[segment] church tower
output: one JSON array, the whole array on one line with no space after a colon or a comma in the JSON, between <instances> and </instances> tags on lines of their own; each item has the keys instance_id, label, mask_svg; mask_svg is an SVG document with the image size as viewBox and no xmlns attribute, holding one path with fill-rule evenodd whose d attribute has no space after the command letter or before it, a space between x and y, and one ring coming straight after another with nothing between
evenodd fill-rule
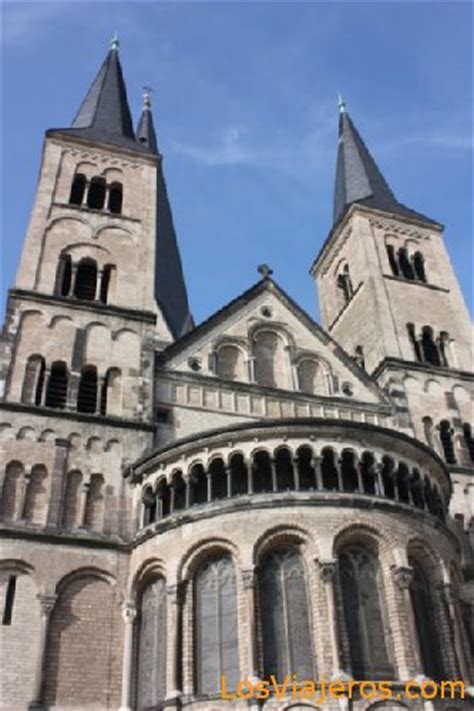
<instances>
[{"instance_id":1,"label":"church tower","mask_svg":"<svg viewBox=\"0 0 474 711\"><path fill-rule=\"evenodd\" d=\"M4 371L3 428L7 434L7 465L3 518L19 525L94 532L101 535L123 535L129 523L121 501L121 468L151 445L153 433L153 404L152 385L154 352L184 334L192 323L152 116L149 93L145 93L144 108L135 134L118 52L118 43L115 39L70 128L47 130L36 195L14 288L10 291L3 339Z\"/></svg>"},{"instance_id":2,"label":"church tower","mask_svg":"<svg viewBox=\"0 0 474 711\"><path fill-rule=\"evenodd\" d=\"M367 148L345 108L341 102L339 121L339 139L335 182L333 226L312 267L319 291L322 325L388 393L396 403L400 427L437 450L451 467L454 485L453 512L467 524L472 518L474 448L470 423L472 388L471 326L468 312L444 242L442 225L430 218L405 206L398 201Z\"/></svg>"}]
</instances>

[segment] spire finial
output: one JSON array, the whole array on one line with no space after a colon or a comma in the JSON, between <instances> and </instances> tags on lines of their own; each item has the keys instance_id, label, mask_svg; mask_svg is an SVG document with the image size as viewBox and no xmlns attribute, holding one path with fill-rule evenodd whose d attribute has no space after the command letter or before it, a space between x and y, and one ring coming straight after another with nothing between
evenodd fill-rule
<instances>
[{"instance_id":1,"label":"spire finial","mask_svg":"<svg viewBox=\"0 0 474 711\"><path fill-rule=\"evenodd\" d=\"M267 279L273 274L273 270L269 266L268 264L262 264L258 266L257 271L261 274L262 278L263 279Z\"/></svg>"},{"instance_id":2,"label":"spire finial","mask_svg":"<svg viewBox=\"0 0 474 711\"><path fill-rule=\"evenodd\" d=\"M341 114L346 112L346 105L340 93L338 93L338 105L339 111Z\"/></svg>"},{"instance_id":3,"label":"spire finial","mask_svg":"<svg viewBox=\"0 0 474 711\"><path fill-rule=\"evenodd\" d=\"M118 51L119 47L119 41L118 34L119 33L115 32L110 42L110 49L114 51Z\"/></svg>"},{"instance_id":4,"label":"spire finial","mask_svg":"<svg viewBox=\"0 0 474 711\"><path fill-rule=\"evenodd\" d=\"M153 92L153 88L149 86L145 85L144 87L143 85L143 103L144 109L150 109L151 107L152 102L151 101L151 97Z\"/></svg>"}]
</instances>

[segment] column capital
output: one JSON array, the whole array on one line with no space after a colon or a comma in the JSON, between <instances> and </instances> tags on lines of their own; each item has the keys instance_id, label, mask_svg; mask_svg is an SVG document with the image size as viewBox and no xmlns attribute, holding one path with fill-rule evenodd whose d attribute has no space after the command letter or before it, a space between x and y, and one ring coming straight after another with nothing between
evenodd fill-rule
<instances>
[{"instance_id":1,"label":"column capital","mask_svg":"<svg viewBox=\"0 0 474 711\"><path fill-rule=\"evenodd\" d=\"M52 611L58 598L58 594L48 593L38 593L36 597L39 601L42 616L48 617Z\"/></svg>"},{"instance_id":2,"label":"column capital","mask_svg":"<svg viewBox=\"0 0 474 711\"><path fill-rule=\"evenodd\" d=\"M252 566L244 569L243 568L241 572L243 585L245 589L251 589L255 587L256 581L256 566Z\"/></svg>"},{"instance_id":3,"label":"column capital","mask_svg":"<svg viewBox=\"0 0 474 711\"><path fill-rule=\"evenodd\" d=\"M394 579L396 584L399 589L404 590L408 589L413 579L414 571L411 566L401 566L393 565L391 568Z\"/></svg>"},{"instance_id":4,"label":"column capital","mask_svg":"<svg viewBox=\"0 0 474 711\"><path fill-rule=\"evenodd\" d=\"M131 600L126 600L121 604L122 616L123 620L125 624L133 624L135 620L137 614L137 610L135 602Z\"/></svg>"},{"instance_id":5,"label":"column capital","mask_svg":"<svg viewBox=\"0 0 474 711\"><path fill-rule=\"evenodd\" d=\"M317 559L316 562L319 569L322 580L326 583L332 582L337 572L337 560L333 559L327 560L323 560Z\"/></svg>"},{"instance_id":6,"label":"column capital","mask_svg":"<svg viewBox=\"0 0 474 711\"><path fill-rule=\"evenodd\" d=\"M187 581L182 581L176 584L166 586L167 595L169 600L171 604L176 605L181 605L184 603Z\"/></svg>"}]
</instances>

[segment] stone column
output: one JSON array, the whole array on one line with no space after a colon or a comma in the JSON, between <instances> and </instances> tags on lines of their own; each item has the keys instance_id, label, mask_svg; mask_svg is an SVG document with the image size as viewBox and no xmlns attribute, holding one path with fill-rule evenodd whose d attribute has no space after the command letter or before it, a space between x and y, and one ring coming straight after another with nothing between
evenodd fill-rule
<instances>
[{"instance_id":1,"label":"stone column","mask_svg":"<svg viewBox=\"0 0 474 711\"><path fill-rule=\"evenodd\" d=\"M400 591L401 597L401 633L403 638L402 653L402 658L397 660L398 665L401 678L407 679L423 673L419 652L416 625L409 589L411 583L413 578L413 568L410 566L394 566L392 568L392 572L396 587Z\"/></svg>"},{"instance_id":2,"label":"stone column","mask_svg":"<svg viewBox=\"0 0 474 711\"><path fill-rule=\"evenodd\" d=\"M68 293L67 296L71 296L74 295L75 291L77 275L78 267L78 263L72 263L71 268L71 277L70 288Z\"/></svg>"},{"instance_id":3,"label":"stone column","mask_svg":"<svg viewBox=\"0 0 474 711\"><path fill-rule=\"evenodd\" d=\"M183 477L185 481L185 508L187 509L191 506L192 502L191 491L191 486L190 475L183 475Z\"/></svg>"},{"instance_id":4,"label":"stone column","mask_svg":"<svg viewBox=\"0 0 474 711\"><path fill-rule=\"evenodd\" d=\"M136 606L134 601L127 600L122 605L122 615L124 623L124 639L123 648L122 671L121 704L119 711L132 711L132 685L133 663L134 624L137 613Z\"/></svg>"},{"instance_id":5,"label":"stone column","mask_svg":"<svg viewBox=\"0 0 474 711\"><path fill-rule=\"evenodd\" d=\"M76 524L78 528L86 528L86 520L87 502L89 494L90 486L90 480L83 483L81 489L79 505L78 518Z\"/></svg>"},{"instance_id":6,"label":"stone column","mask_svg":"<svg viewBox=\"0 0 474 711\"><path fill-rule=\"evenodd\" d=\"M31 711L43 711L43 692L47 645L47 639L50 617L57 599L57 595L40 593L37 596L40 606L41 617L34 677L34 686L33 699L27 708Z\"/></svg>"},{"instance_id":7,"label":"stone column","mask_svg":"<svg viewBox=\"0 0 474 711\"><path fill-rule=\"evenodd\" d=\"M300 481L298 465L299 461L299 457L292 454L291 455L292 467L293 473L293 477L295 489L297 491L299 491L300 487Z\"/></svg>"},{"instance_id":8,"label":"stone column","mask_svg":"<svg viewBox=\"0 0 474 711\"><path fill-rule=\"evenodd\" d=\"M258 677L257 643L256 634L256 607L255 603L256 585L256 570L254 565L252 567L242 570L242 579L245 592L247 605L248 635L248 667L249 677Z\"/></svg>"},{"instance_id":9,"label":"stone column","mask_svg":"<svg viewBox=\"0 0 474 711\"><path fill-rule=\"evenodd\" d=\"M205 473L207 480L207 501L209 504L212 500L212 474L210 470L209 470Z\"/></svg>"},{"instance_id":10,"label":"stone column","mask_svg":"<svg viewBox=\"0 0 474 711\"><path fill-rule=\"evenodd\" d=\"M249 459L245 459L244 462L245 465L247 470L248 484L248 491L249 495L254 493L253 486L253 464L251 460Z\"/></svg>"},{"instance_id":11,"label":"stone column","mask_svg":"<svg viewBox=\"0 0 474 711\"><path fill-rule=\"evenodd\" d=\"M311 462L315 472L316 480L316 484L317 490L323 490L324 486L323 487L322 467L321 469L322 457L320 456L314 456Z\"/></svg>"},{"instance_id":12,"label":"stone column","mask_svg":"<svg viewBox=\"0 0 474 711\"><path fill-rule=\"evenodd\" d=\"M14 513L13 520L17 519L22 521L25 519L27 499L28 497L28 489L30 485L32 473L30 465L26 465L24 469L23 478L19 481L20 487L20 492L18 509Z\"/></svg>"},{"instance_id":13,"label":"stone column","mask_svg":"<svg viewBox=\"0 0 474 711\"><path fill-rule=\"evenodd\" d=\"M179 672L179 667L182 655L180 653L181 619L181 613L185 597L186 584L184 581L177 584L167 586L167 609L166 658L167 662L166 669L166 694L167 708L178 708L179 698L181 695Z\"/></svg>"},{"instance_id":14,"label":"stone column","mask_svg":"<svg viewBox=\"0 0 474 711\"><path fill-rule=\"evenodd\" d=\"M374 465L374 469L376 485L376 491L377 495L384 497L385 495L385 490L383 482L383 466L380 462Z\"/></svg>"},{"instance_id":15,"label":"stone column","mask_svg":"<svg viewBox=\"0 0 474 711\"><path fill-rule=\"evenodd\" d=\"M96 284L95 299L93 299L97 302L100 301L100 297L101 289L103 274L103 269L98 269L97 274Z\"/></svg>"},{"instance_id":16,"label":"stone column","mask_svg":"<svg viewBox=\"0 0 474 711\"><path fill-rule=\"evenodd\" d=\"M337 459L335 455L334 460L337 473L337 479L338 491L343 493L344 489L342 474L342 459Z\"/></svg>"},{"instance_id":17,"label":"stone column","mask_svg":"<svg viewBox=\"0 0 474 711\"><path fill-rule=\"evenodd\" d=\"M364 487L362 475L362 462L358 460L358 459L357 455L354 455L354 466L356 470L357 475L358 489L358 493L363 494L364 492Z\"/></svg>"},{"instance_id":18,"label":"stone column","mask_svg":"<svg viewBox=\"0 0 474 711\"><path fill-rule=\"evenodd\" d=\"M278 489L277 484L277 480L276 463L274 458L272 457L270 460L271 473L272 481L272 491L276 493Z\"/></svg>"},{"instance_id":19,"label":"stone column","mask_svg":"<svg viewBox=\"0 0 474 711\"><path fill-rule=\"evenodd\" d=\"M41 395L41 399L39 404L42 406L46 406L46 395L48 387L48 385L51 373L51 367L47 365L46 365L44 373L44 382L42 391Z\"/></svg>"},{"instance_id":20,"label":"stone column","mask_svg":"<svg viewBox=\"0 0 474 711\"><path fill-rule=\"evenodd\" d=\"M227 465L226 467L225 465L225 471L227 479L227 497L230 498L232 497L232 476L231 467Z\"/></svg>"},{"instance_id":21,"label":"stone column","mask_svg":"<svg viewBox=\"0 0 474 711\"><path fill-rule=\"evenodd\" d=\"M339 648L337 610L335 600L335 579L337 571L337 560L319 560L318 562L321 578L324 584L326 600L328 625L329 629L331 651L332 655L332 678L337 679L342 678Z\"/></svg>"}]
</instances>

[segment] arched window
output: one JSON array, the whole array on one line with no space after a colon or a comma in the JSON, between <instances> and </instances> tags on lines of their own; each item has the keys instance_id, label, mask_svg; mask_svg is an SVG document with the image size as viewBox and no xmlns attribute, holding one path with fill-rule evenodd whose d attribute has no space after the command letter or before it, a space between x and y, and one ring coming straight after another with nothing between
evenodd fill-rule
<instances>
[{"instance_id":1,"label":"arched window","mask_svg":"<svg viewBox=\"0 0 474 711\"><path fill-rule=\"evenodd\" d=\"M433 336L433 329L429 326L423 326L422 331L421 346L424 360L432 365L439 366L441 365L440 353Z\"/></svg>"},{"instance_id":2,"label":"arched window","mask_svg":"<svg viewBox=\"0 0 474 711\"><path fill-rule=\"evenodd\" d=\"M109 292L112 279L115 269L116 268L112 265L109 264L104 266L100 285L100 289L99 300L104 304L108 303Z\"/></svg>"},{"instance_id":3,"label":"arched window","mask_svg":"<svg viewBox=\"0 0 474 711\"><path fill-rule=\"evenodd\" d=\"M420 344L416 336L414 323L407 323L407 330L410 341L413 348L414 353L416 361L420 362L423 360L422 355Z\"/></svg>"},{"instance_id":4,"label":"arched window","mask_svg":"<svg viewBox=\"0 0 474 711\"><path fill-rule=\"evenodd\" d=\"M423 482L422 482L420 474L418 470L414 469L412 473L411 482L411 489L413 501L415 506L423 511L424 507Z\"/></svg>"},{"instance_id":5,"label":"arched window","mask_svg":"<svg viewBox=\"0 0 474 711\"><path fill-rule=\"evenodd\" d=\"M56 294L64 297L70 295L72 280L72 262L70 254L65 254L60 257L58 265L56 277L55 292Z\"/></svg>"},{"instance_id":6,"label":"arched window","mask_svg":"<svg viewBox=\"0 0 474 711\"><path fill-rule=\"evenodd\" d=\"M158 518L163 518L167 516L171 513L171 489L165 478L162 478L159 482L157 486L156 493L156 497L158 505Z\"/></svg>"},{"instance_id":7,"label":"arched window","mask_svg":"<svg viewBox=\"0 0 474 711\"><path fill-rule=\"evenodd\" d=\"M39 355L33 355L28 358L26 365L21 398L21 402L40 406L42 398L45 374L45 362L43 357Z\"/></svg>"},{"instance_id":8,"label":"arched window","mask_svg":"<svg viewBox=\"0 0 474 711\"><path fill-rule=\"evenodd\" d=\"M0 511L1 517L5 520L13 520L21 515L20 509L20 486L24 471L22 463L15 461L10 463L6 466L0 501Z\"/></svg>"},{"instance_id":9,"label":"arched window","mask_svg":"<svg viewBox=\"0 0 474 711\"><path fill-rule=\"evenodd\" d=\"M86 187L86 176L78 172L74 177L72 182L69 200L69 204L77 205L81 205L83 201Z\"/></svg>"},{"instance_id":10,"label":"arched window","mask_svg":"<svg viewBox=\"0 0 474 711\"><path fill-rule=\"evenodd\" d=\"M106 191L106 183L104 179L99 177L93 177L90 182L87 198L87 206L92 209L96 209L100 210L104 207Z\"/></svg>"},{"instance_id":11,"label":"arched window","mask_svg":"<svg viewBox=\"0 0 474 711\"><path fill-rule=\"evenodd\" d=\"M354 453L349 450L345 450L342 452L341 463L341 471L344 491L351 492L358 491L358 477Z\"/></svg>"},{"instance_id":12,"label":"arched window","mask_svg":"<svg viewBox=\"0 0 474 711\"><path fill-rule=\"evenodd\" d=\"M122 407L121 404L122 395L121 372L119 368L110 368L107 372L104 379L101 392L100 413L102 415L112 415L117 416L121 414Z\"/></svg>"},{"instance_id":13,"label":"arched window","mask_svg":"<svg viewBox=\"0 0 474 711\"><path fill-rule=\"evenodd\" d=\"M375 462L373 454L369 452L363 452L360 463L360 469L363 489L364 493L372 495L377 494L376 485Z\"/></svg>"},{"instance_id":14,"label":"arched window","mask_svg":"<svg viewBox=\"0 0 474 711\"><path fill-rule=\"evenodd\" d=\"M456 460L452 436L452 429L450 424L448 420L444 420L440 422L439 429L441 442L443 449L445 461L449 464L456 464Z\"/></svg>"},{"instance_id":15,"label":"arched window","mask_svg":"<svg viewBox=\"0 0 474 711\"><path fill-rule=\"evenodd\" d=\"M289 491L295 489L295 484L293 468L292 456L287 448L282 448L277 451L275 458L275 462L277 486L277 491Z\"/></svg>"},{"instance_id":16,"label":"arched window","mask_svg":"<svg viewBox=\"0 0 474 711\"><path fill-rule=\"evenodd\" d=\"M327 395L327 385L322 365L314 358L304 358L298 363L297 372L299 389L303 392L311 394Z\"/></svg>"},{"instance_id":17,"label":"arched window","mask_svg":"<svg viewBox=\"0 0 474 711\"><path fill-rule=\"evenodd\" d=\"M231 456L230 460L231 482L231 486L232 496L248 493L248 472L246 463L242 454L240 453L236 453Z\"/></svg>"},{"instance_id":18,"label":"arched window","mask_svg":"<svg viewBox=\"0 0 474 711\"><path fill-rule=\"evenodd\" d=\"M343 296L344 303L349 302L353 295L354 291L349 271L349 267L346 263L341 273L337 277L337 285L341 292Z\"/></svg>"},{"instance_id":19,"label":"arched window","mask_svg":"<svg viewBox=\"0 0 474 711\"><path fill-rule=\"evenodd\" d=\"M315 668L312 641L312 628L304 562L299 552L291 547L271 552L264 557L260 566L259 583L259 603L263 648L263 676L268 678L273 673L277 679L282 680L289 674L295 674L300 680L314 678Z\"/></svg>"},{"instance_id":20,"label":"arched window","mask_svg":"<svg viewBox=\"0 0 474 711\"><path fill-rule=\"evenodd\" d=\"M315 469L313 465L313 452L311 447L302 445L297 451L297 459L296 457L300 490L313 490L317 488L316 476Z\"/></svg>"},{"instance_id":21,"label":"arched window","mask_svg":"<svg viewBox=\"0 0 474 711\"><path fill-rule=\"evenodd\" d=\"M201 464L196 464L191 468L190 481L192 489L192 504L200 504L208 502L208 494L207 477L203 467Z\"/></svg>"},{"instance_id":22,"label":"arched window","mask_svg":"<svg viewBox=\"0 0 474 711\"><path fill-rule=\"evenodd\" d=\"M384 456L382 459L382 479L384 490L385 496L391 499L395 499L395 466L393 461L390 457Z\"/></svg>"},{"instance_id":23,"label":"arched window","mask_svg":"<svg viewBox=\"0 0 474 711\"><path fill-rule=\"evenodd\" d=\"M98 380L97 375L97 370L95 366L85 366L82 370L79 383L77 399L77 411L80 412L94 414L97 409Z\"/></svg>"},{"instance_id":24,"label":"arched window","mask_svg":"<svg viewBox=\"0 0 474 711\"><path fill-rule=\"evenodd\" d=\"M184 509L186 505L186 484L183 478L181 470L174 473L171 484L173 505L172 507L173 511L176 511Z\"/></svg>"},{"instance_id":25,"label":"arched window","mask_svg":"<svg viewBox=\"0 0 474 711\"><path fill-rule=\"evenodd\" d=\"M423 282L427 282L424 263L424 258L420 251L416 251L413 256L413 265L416 279Z\"/></svg>"},{"instance_id":26,"label":"arched window","mask_svg":"<svg viewBox=\"0 0 474 711\"><path fill-rule=\"evenodd\" d=\"M403 502L408 504L410 502L409 493L409 472L407 467L404 463L400 463L397 472L396 476L397 478L398 496L399 501Z\"/></svg>"},{"instance_id":27,"label":"arched window","mask_svg":"<svg viewBox=\"0 0 474 711\"><path fill-rule=\"evenodd\" d=\"M472 431L470 423L463 423L463 433L464 441L468 451L470 460L472 462L474 462L474 440L472 436Z\"/></svg>"},{"instance_id":28,"label":"arched window","mask_svg":"<svg viewBox=\"0 0 474 711\"><path fill-rule=\"evenodd\" d=\"M242 380L246 379L246 373L243 352L237 346L231 345L222 345L218 350L216 354L216 373L218 377L228 380Z\"/></svg>"},{"instance_id":29,"label":"arched window","mask_svg":"<svg viewBox=\"0 0 474 711\"><path fill-rule=\"evenodd\" d=\"M74 287L74 296L79 299L91 301L95 300L97 281L97 265L95 261L89 258L83 258L79 263L77 269Z\"/></svg>"},{"instance_id":30,"label":"arched window","mask_svg":"<svg viewBox=\"0 0 474 711\"><path fill-rule=\"evenodd\" d=\"M220 457L212 460L209 466L209 474L211 478L211 499L213 500L227 497L227 475L223 460Z\"/></svg>"},{"instance_id":31,"label":"arched window","mask_svg":"<svg viewBox=\"0 0 474 711\"><path fill-rule=\"evenodd\" d=\"M254 348L255 366L255 374L257 383L264 386L283 388L288 387L289 362L282 339L274 331L260 331L255 336Z\"/></svg>"},{"instance_id":32,"label":"arched window","mask_svg":"<svg viewBox=\"0 0 474 711\"><path fill-rule=\"evenodd\" d=\"M386 247L389 262L393 275L398 276L399 274L399 268L396 255L395 250L393 245L387 244Z\"/></svg>"},{"instance_id":33,"label":"arched window","mask_svg":"<svg viewBox=\"0 0 474 711\"><path fill-rule=\"evenodd\" d=\"M413 267L409 258L407 248L400 248L398 251L398 261L401 273L405 279L414 280L415 276L414 272Z\"/></svg>"},{"instance_id":34,"label":"arched window","mask_svg":"<svg viewBox=\"0 0 474 711\"><path fill-rule=\"evenodd\" d=\"M434 449L433 428L433 422L431 417L425 416L422 421L423 421L424 436L427 443L430 447Z\"/></svg>"},{"instance_id":35,"label":"arched window","mask_svg":"<svg viewBox=\"0 0 474 711\"><path fill-rule=\"evenodd\" d=\"M339 577L342 595L345 622L348 638L350 658L353 676L357 679L393 679L393 668L390 662L385 637L384 616L382 612L381 601L383 594L381 590L381 571L377 556L365 546L357 545L349 545L343 549L339 555Z\"/></svg>"},{"instance_id":36,"label":"arched window","mask_svg":"<svg viewBox=\"0 0 474 711\"><path fill-rule=\"evenodd\" d=\"M259 451L255 453L253 460L253 489L255 493L270 492L274 491L273 482L273 478L272 465L268 453L264 451Z\"/></svg>"},{"instance_id":37,"label":"arched window","mask_svg":"<svg viewBox=\"0 0 474 711\"><path fill-rule=\"evenodd\" d=\"M424 673L427 677L438 680L442 677L441 649L436 630L437 626L434 616L434 602L431 592L432 587L423 568L417 560L409 557L409 564L413 569L413 577L410 587L410 594L413 610L422 665Z\"/></svg>"},{"instance_id":38,"label":"arched window","mask_svg":"<svg viewBox=\"0 0 474 711\"><path fill-rule=\"evenodd\" d=\"M157 507L157 502L156 497L151 486L146 486L142 492L143 514L143 525L146 526L156 521Z\"/></svg>"},{"instance_id":39,"label":"arched window","mask_svg":"<svg viewBox=\"0 0 474 711\"><path fill-rule=\"evenodd\" d=\"M62 361L56 361L52 363L49 377L46 388L45 405L49 407L61 409L65 407L67 399L68 381L67 365Z\"/></svg>"},{"instance_id":40,"label":"arched window","mask_svg":"<svg viewBox=\"0 0 474 711\"><path fill-rule=\"evenodd\" d=\"M104 522L104 510L105 506L104 491L104 477L100 474L92 474L87 493L84 521L84 527L91 531L100 532L103 530Z\"/></svg>"},{"instance_id":41,"label":"arched window","mask_svg":"<svg viewBox=\"0 0 474 711\"><path fill-rule=\"evenodd\" d=\"M123 194L122 184L118 182L115 182L110 185L109 189L108 202L108 210L113 213L117 214L121 214L122 210Z\"/></svg>"},{"instance_id":42,"label":"arched window","mask_svg":"<svg viewBox=\"0 0 474 711\"><path fill-rule=\"evenodd\" d=\"M324 489L331 490L336 490L339 488L338 473L334 451L330 448L324 448L321 453L322 455L321 466L323 485Z\"/></svg>"},{"instance_id":43,"label":"arched window","mask_svg":"<svg viewBox=\"0 0 474 711\"><path fill-rule=\"evenodd\" d=\"M237 615L237 592L235 568L230 555L226 554L210 558L200 567L194 578L195 636L195 656L196 688L197 694L212 694L218 692L221 686L221 676L225 674L228 688L235 689L239 678L238 622Z\"/></svg>"},{"instance_id":44,"label":"arched window","mask_svg":"<svg viewBox=\"0 0 474 711\"><path fill-rule=\"evenodd\" d=\"M166 584L164 578L159 577L147 583L141 593L139 604L137 659L136 689L137 707L138 711L160 707L166 696L166 607L167 601Z\"/></svg>"}]
</instances>

